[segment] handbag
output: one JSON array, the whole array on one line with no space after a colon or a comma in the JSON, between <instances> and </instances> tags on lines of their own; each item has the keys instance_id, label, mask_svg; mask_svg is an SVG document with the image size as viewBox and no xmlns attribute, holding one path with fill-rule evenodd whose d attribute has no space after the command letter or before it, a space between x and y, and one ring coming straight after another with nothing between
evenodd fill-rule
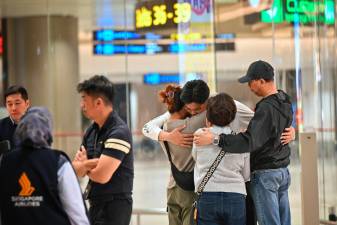
<instances>
[{"instance_id":1,"label":"handbag","mask_svg":"<svg viewBox=\"0 0 337 225\"><path fill-rule=\"evenodd\" d=\"M193 170L189 172L181 171L173 164L171 156L169 149L168 143L165 141L164 140L165 149L167 153L169 161L170 162L172 175L177 185L184 190L189 191L194 191L195 188L194 183L194 172Z\"/></svg>"},{"instance_id":2,"label":"handbag","mask_svg":"<svg viewBox=\"0 0 337 225\"><path fill-rule=\"evenodd\" d=\"M196 194L196 199L193 204L192 207L191 220L190 218L191 225L197 225L198 212L197 209L197 203L205 187L205 186L213 174L223 158L225 156L226 152L222 149L221 149L215 160L209 169L201 182L198 187Z\"/></svg>"}]
</instances>

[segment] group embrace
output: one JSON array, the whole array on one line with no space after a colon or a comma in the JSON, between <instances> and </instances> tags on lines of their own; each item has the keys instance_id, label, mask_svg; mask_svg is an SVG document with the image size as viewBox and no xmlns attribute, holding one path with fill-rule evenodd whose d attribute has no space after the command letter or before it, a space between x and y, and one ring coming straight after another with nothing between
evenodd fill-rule
<instances>
[{"instance_id":1,"label":"group embrace","mask_svg":"<svg viewBox=\"0 0 337 225\"><path fill-rule=\"evenodd\" d=\"M159 94L161 101L166 104L168 112L148 122L143 128L143 134L148 137L161 142L163 148L168 156L171 167L171 174L167 192L167 205L170 225L192 224L193 216L199 225L235 225L256 224L255 217L260 225L290 225L291 221L288 194L288 190L290 183L290 175L287 167L290 162L290 150L288 143L294 139L294 130L291 126L292 120L292 109L289 96L281 90L277 90L274 80L274 69L269 63L259 60L250 65L246 75L239 79L240 83L247 83L253 93L262 98L257 104L254 112L244 105L225 93L220 93L209 98L210 91L206 83L201 80L193 80L186 83L182 88L176 85L168 85ZM249 196L253 199L253 204L246 204ZM192 205L196 201L197 215L194 211Z\"/></svg>"}]
</instances>

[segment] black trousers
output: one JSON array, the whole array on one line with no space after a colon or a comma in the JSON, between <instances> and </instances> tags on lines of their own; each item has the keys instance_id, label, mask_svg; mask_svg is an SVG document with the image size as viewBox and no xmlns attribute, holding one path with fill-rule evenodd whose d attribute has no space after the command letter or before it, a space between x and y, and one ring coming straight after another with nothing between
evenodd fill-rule
<instances>
[{"instance_id":1,"label":"black trousers","mask_svg":"<svg viewBox=\"0 0 337 225\"><path fill-rule=\"evenodd\" d=\"M90 205L89 214L91 222L91 225L129 225L130 223L131 216L132 212L132 199L113 199L115 200L107 201L90 201Z\"/></svg>"},{"instance_id":2,"label":"black trousers","mask_svg":"<svg viewBox=\"0 0 337 225\"><path fill-rule=\"evenodd\" d=\"M246 225L256 225L257 223L257 219L256 217L254 203L249 190L249 183L251 182L246 182L246 188L247 192L246 201Z\"/></svg>"}]
</instances>

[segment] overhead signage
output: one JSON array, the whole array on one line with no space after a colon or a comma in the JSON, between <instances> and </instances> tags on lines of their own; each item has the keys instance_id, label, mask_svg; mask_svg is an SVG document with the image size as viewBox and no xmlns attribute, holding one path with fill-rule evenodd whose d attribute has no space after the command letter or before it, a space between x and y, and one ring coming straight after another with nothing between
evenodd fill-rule
<instances>
[{"instance_id":1,"label":"overhead signage","mask_svg":"<svg viewBox=\"0 0 337 225\"><path fill-rule=\"evenodd\" d=\"M177 53L194 52L204 52L210 50L210 45L204 44L191 44L173 43L175 44L170 44L168 49L170 53Z\"/></svg>"},{"instance_id":2,"label":"overhead signage","mask_svg":"<svg viewBox=\"0 0 337 225\"><path fill-rule=\"evenodd\" d=\"M163 48L160 46L156 44L144 45L120 45L109 43L105 43L107 44L98 44L94 45L94 54L97 55L106 55L127 54L152 54L159 53L163 52Z\"/></svg>"},{"instance_id":3,"label":"overhead signage","mask_svg":"<svg viewBox=\"0 0 337 225\"><path fill-rule=\"evenodd\" d=\"M327 24L334 24L335 20L334 7L334 0L317 1L311 0L274 0L273 4L271 9L262 11L261 14L261 21L267 23L281 23L285 21L288 22L298 22L302 24L310 24L316 22Z\"/></svg>"},{"instance_id":4,"label":"overhead signage","mask_svg":"<svg viewBox=\"0 0 337 225\"><path fill-rule=\"evenodd\" d=\"M141 39L142 37L142 35L135 32L129 31L118 31L109 29L105 29L103 30L97 30L93 32L94 41L102 41L107 42L117 40L124 40Z\"/></svg>"},{"instance_id":5,"label":"overhead signage","mask_svg":"<svg viewBox=\"0 0 337 225\"><path fill-rule=\"evenodd\" d=\"M194 23L210 23L211 21L212 15L211 17L212 9L212 0L200 0L194 1L196 0L190 0L191 4L191 10L192 12L191 17L191 21Z\"/></svg>"},{"instance_id":6,"label":"overhead signage","mask_svg":"<svg viewBox=\"0 0 337 225\"><path fill-rule=\"evenodd\" d=\"M174 41L192 41L201 40L203 37L201 33L173 33L169 35L161 35L149 32L142 34L132 31L123 31L108 29L103 29L101 30L97 30L93 31L93 40L97 42L111 42L119 40L140 40L138 39L154 40L167 39L169 38Z\"/></svg>"},{"instance_id":7,"label":"overhead signage","mask_svg":"<svg viewBox=\"0 0 337 225\"><path fill-rule=\"evenodd\" d=\"M180 33L174 33L170 35L170 39L176 41L192 41L201 40L202 38L202 34L200 33L186 33L188 34Z\"/></svg>"},{"instance_id":8,"label":"overhead signage","mask_svg":"<svg viewBox=\"0 0 337 225\"><path fill-rule=\"evenodd\" d=\"M161 35L149 32L142 34L132 31L122 31L107 29L100 30L93 31L93 37L94 41L93 52L96 55L105 55L128 54L149 54L170 53L175 54L191 52L206 52L212 50L212 45L208 43L200 43L204 38L201 33L174 33L170 35ZM228 33L226 34L217 34L216 40L222 40L222 41L215 43L215 51L235 51L235 44L234 42L235 34ZM169 44L159 44L161 40L166 40L171 39L173 43ZM137 44L131 40L147 40L145 44Z\"/></svg>"},{"instance_id":9,"label":"overhead signage","mask_svg":"<svg viewBox=\"0 0 337 225\"><path fill-rule=\"evenodd\" d=\"M143 80L144 84L155 85L167 83L175 83L179 84L180 80L180 75L178 74L166 74L154 73L151 73L143 75Z\"/></svg>"},{"instance_id":10,"label":"overhead signage","mask_svg":"<svg viewBox=\"0 0 337 225\"><path fill-rule=\"evenodd\" d=\"M235 33L218 33L220 34L216 34L216 38L218 39L227 40L231 40L235 39L236 36Z\"/></svg>"},{"instance_id":11,"label":"overhead signage","mask_svg":"<svg viewBox=\"0 0 337 225\"><path fill-rule=\"evenodd\" d=\"M168 83L176 83L178 84L192 80L198 79L202 79L203 77L204 76L200 73L193 73L179 74L153 73L148 73L143 75L143 80L144 84L152 85L156 85Z\"/></svg>"},{"instance_id":12,"label":"overhead signage","mask_svg":"<svg viewBox=\"0 0 337 225\"><path fill-rule=\"evenodd\" d=\"M104 55L127 54L146 54L169 53L173 53L173 54L189 52L202 52L206 51L210 49L210 45L204 44L191 44L175 43L167 45L161 45L153 43L151 44L136 45L132 44L128 45L121 45L110 43L104 43L100 44L94 44L94 55Z\"/></svg>"},{"instance_id":13,"label":"overhead signage","mask_svg":"<svg viewBox=\"0 0 337 225\"><path fill-rule=\"evenodd\" d=\"M149 55L153 54L168 53L174 54L194 52L204 52L211 51L211 45L203 43L197 44L175 43L166 45L153 43L147 44L131 44L125 45L109 43L94 44L93 54L98 55L107 55L130 54L145 54ZM235 42L227 42L225 43L215 43L215 51L235 51Z\"/></svg>"},{"instance_id":14,"label":"overhead signage","mask_svg":"<svg viewBox=\"0 0 337 225\"><path fill-rule=\"evenodd\" d=\"M176 28L178 24L185 24L190 22L192 13L191 6L190 2L183 2L175 0L168 0L164 1L160 0L153 0L155 1L139 2L137 3L135 9L135 26L136 30L151 30L159 28Z\"/></svg>"}]
</instances>

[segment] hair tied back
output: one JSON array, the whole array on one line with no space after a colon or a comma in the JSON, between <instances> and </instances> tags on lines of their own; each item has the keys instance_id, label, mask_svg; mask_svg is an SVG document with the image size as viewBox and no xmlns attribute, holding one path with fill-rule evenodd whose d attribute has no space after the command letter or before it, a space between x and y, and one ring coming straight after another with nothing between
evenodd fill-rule
<instances>
[{"instance_id":1,"label":"hair tied back","mask_svg":"<svg viewBox=\"0 0 337 225\"><path fill-rule=\"evenodd\" d=\"M173 99L174 97L174 91L170 91L166 93L166 97L170 99Z\"/></svg>"}]
</instances>

